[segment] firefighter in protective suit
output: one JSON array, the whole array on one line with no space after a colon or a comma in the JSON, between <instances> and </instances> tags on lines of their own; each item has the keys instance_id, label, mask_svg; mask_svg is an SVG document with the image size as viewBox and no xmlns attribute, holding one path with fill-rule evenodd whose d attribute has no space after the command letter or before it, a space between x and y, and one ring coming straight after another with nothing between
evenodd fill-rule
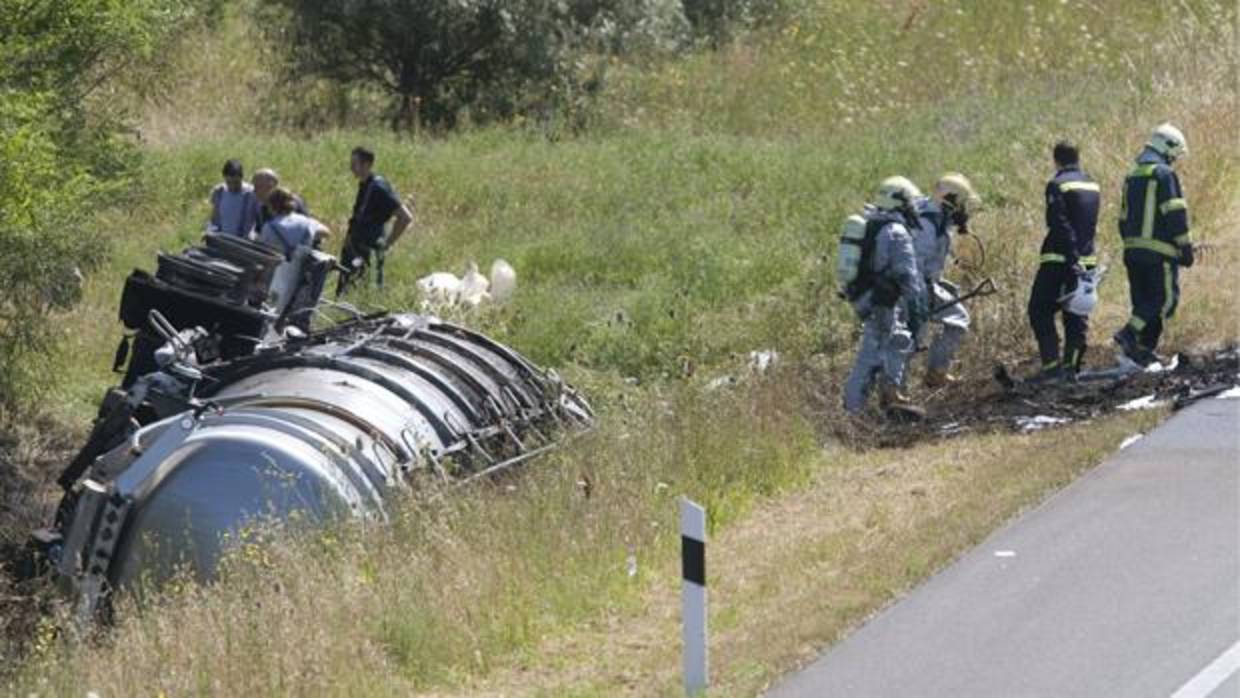
<instances>
[{"instance_id":1,"label":"firefighter in protective suit","mask_svg":"<svg viewBox=\"0 0 1240 698\"><path fill-rule=\"evenodd\" d=\"M881 406L888 412L920 413L901 392L907 360L914 346L913 336L927 320L926 299L922 276L919 272L910 229L917 221L914 203L921 195L915 185L904 177L891 177L881 182L875 204L866 217L866 234L857 279L846 288L846 295L863 324L861 341L853 368L845 386L844 407L850 413L858 415L865 407L869 393L877 378Z\"/></svg>"},{"instance_id":2,"label":"firefighter in protective suit","mask_svg":"<svg viewBox=\"0 0 1240 698\"><path fill-rule=\"evenodd\" d=\"M1184 135L1172 124L1164 124L1157 127L1136 161L1136 166L1125 179L1119 225L1124 247L1124 263L1128 274L1132 312L1130 320L1114 337L1126 357L1144 368L1157 361L1155 351L1166 322L1175 312L1179 299L1178 268L1193 266L1194 256L1186 200L1173 164L1188 152Z\"/></svg>"},{"instance_id":3,"label":"firefighter in protective suit","mask_svg":"<svg viewBox=\"0 0 1240 698\"><path fill-rule=\"evenodd\" d=\"M959 287L942 277L951 249L953 233L968 234L969 213L981 201L968 179L960 173L947 173L937 181L933 197L919 197L915 203L919 223L914 239L917 261L928 295L927 306L940 308L931 314L929 321L941 325L941 329L930 345L927 371L924 381L927 388L940 388L957 381L948 371L969 328L970 317L963 304L955 300L959 295Z\"/></svg>"}]
</instances>

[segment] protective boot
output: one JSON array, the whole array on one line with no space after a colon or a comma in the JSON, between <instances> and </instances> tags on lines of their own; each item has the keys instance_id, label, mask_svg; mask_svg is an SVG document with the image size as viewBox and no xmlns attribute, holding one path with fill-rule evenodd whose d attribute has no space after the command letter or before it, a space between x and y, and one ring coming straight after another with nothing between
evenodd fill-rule
<instances>
[{"instance_id":1,"label":"protective boot","mask_svg":"<svg viewBox=\"0 0 1240 698\"><path fill-rule=\"evenodd\" d=\"M898 386L885 379L880 382L880 406L889 417L901 421L919 421L925 418L925 410L914 403L906 396L901 393Z\"/></svg>"},{"instance_id":2,"label":"protective boot","mask_svg":"<svg viewBox=\"0 0 1240 698\"><path fill-rule=\"evenodd\" d=\"M951 374L945 369L934 369L932 368L927 370L924 378L923 383L926 388L931 390L943 388L959 383L959 378Z\"/></svg>"},{"instance_id":3,"label":"protective boot","mask_svg":"<svg viewBox=\"0 0 1240 698\"><path fill-rule=\"evenodd\" d=\"M1067 377L1065 370L1057 364L1044 368L1036 374L1026 379L1025 384L1032 386L1043 386L1056 385L1065 381Z\"/></svg>"},{"instance_id":4,"label":"protective boot","mask_svg":"<svg viewBox=\"0 0 1240 698\"><path fill-rule=\"evenodd\" d=\"M1149 367L1157 358L1153 352L1141 346L1135 331L1131 327L1126 325L1113 336L1113 340L1121 349L1125 357L1142 368Z\"/></svg>"}]
</instances>

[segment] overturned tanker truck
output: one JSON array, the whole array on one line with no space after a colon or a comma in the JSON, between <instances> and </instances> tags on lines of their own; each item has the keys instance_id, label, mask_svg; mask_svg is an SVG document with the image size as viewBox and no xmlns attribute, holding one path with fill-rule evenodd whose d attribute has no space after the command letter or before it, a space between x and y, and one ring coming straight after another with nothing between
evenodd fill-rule
<instances>
[{"instance_id":1,"label":"overturned tanker truck","mask_svg":"<svg viewBox=\"0 0 1240 698\"><path fill-rule=\"evenodd\" d=\"M231 534L260 517L286 518L295 511L312 522L343 516L384 518L392 493L431 482L451 484L487 476L542 454L573 433L592 427L594 416L587 402L549 370L540 369L512 350L468 329L415 314L366 313L320 298L328 276L339 269L333 256L305 247L287 262L279 251L238 238L208 234L204 244L178 255L160 254L156 274L137 270L126 280L119 317L130 333L118 348L115 370L125 374L120 386L107 391L87 443L58 479L65 493L52 525L32 536L36 555L88 614L96 611L111 591L140 581L157 583L188 564L203 579L210 579Z\"/></svg>"}]
</instances>

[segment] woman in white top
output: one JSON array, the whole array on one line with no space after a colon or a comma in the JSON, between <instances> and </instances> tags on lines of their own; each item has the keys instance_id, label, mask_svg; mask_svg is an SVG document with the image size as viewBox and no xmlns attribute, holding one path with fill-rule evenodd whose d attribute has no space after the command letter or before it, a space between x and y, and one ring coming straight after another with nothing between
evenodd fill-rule
<instances>
[{"instance_id":1,"label":"woman in white top","mask_svg":"<svg viewBox=\"0 0 1240 698\"><path fill-rule=\"evenodd\" d=\"M291 260L298 247L314 247L324 237L330 234L330 230L321 222L311 217L295 212L294 197L290 191L282 187L278 187L269 194L268 204L275 213L275 217L264 225L259 237L259 241L282 250L287 260Z\"/></svg>"}]
</instances>

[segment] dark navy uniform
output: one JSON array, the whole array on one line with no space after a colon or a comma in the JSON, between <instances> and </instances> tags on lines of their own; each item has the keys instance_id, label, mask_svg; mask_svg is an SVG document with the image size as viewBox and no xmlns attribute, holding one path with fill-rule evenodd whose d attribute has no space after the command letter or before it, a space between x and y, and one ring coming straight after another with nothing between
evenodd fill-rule
<instances>
[{"instance_id":1,"label":"dark navy uniform","mask_svg":"<svg viewBox=\"0 0 1240 698\"><path fill-rule=\"evenodd\" d=\"M373 174L365 180L360 182L341 255L341 264L351 270L354 266L354 260L360 260L369 265L372 254L376 257L376 283L381 288L383 284L383 262L384 248L382 242L388 222L401 206L400 198L387 180L379 175ZM344 285L343 275L336 295L342 292Z\"/></svg>"},{"instance_id":2,"label":"dark navy uniform","mask_svg":"<svg viewBox=\"0 0 1240 698\"><path fill-rule=\"evenodd\" d=\"M1055 317L1062 309L1061 299L1075 288L1078 268L1090 269L1098 263L1095 254L1095 235L1100 206L1100 190L1098 185L1076 165L1062 168L1049 182L1046 189L1046 218L1047 234L1040 252L1040 265L1033 284L1028 307L1028 316L1037 341L1044 371L1054 371L1062 367L1074 372L1079 370L1087 345L1088 318L1062 310L1065 334L1062 363Z\"/></svg>"},{"instance_id":3,"label":"dark navy uniform","mask_svg":"<svg viewBox=\"0 0 1240 698\"><path fill-rule=\"evenodd\" d=\"M1119 227L1124 245L1124 262L1128 273L1132 311L1131 319L1116 338L1122 346L1134 341L1139 351L1152 353L1157 346L1166 321L1173 316L1179 301L1178 273L1180 265L1190 266L1192 262L1192 245L1186 201L1177 175L1160 154L1147 148L1138 159L1136 167L1125 179Z\"/></svg>"}]
</instances>

